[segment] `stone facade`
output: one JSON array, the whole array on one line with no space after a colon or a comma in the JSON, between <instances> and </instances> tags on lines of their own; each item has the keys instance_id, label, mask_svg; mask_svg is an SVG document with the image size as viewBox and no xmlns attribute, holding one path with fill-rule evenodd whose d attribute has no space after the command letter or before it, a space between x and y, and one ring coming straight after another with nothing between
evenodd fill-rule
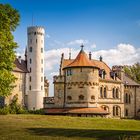
<instances>
[{"instance_id":1,"label":"stone facade","mask_svg":"<svg viewBox=\"0 0 140 140\"><path fill-rule=\"evenodd\" d=\"M44 100L44 108L48 109L48 113L50 109L57 108L69 109L78 108L86 108L85 113L81 112L81 116L94 116L94 112L89 115L88 109L101 108L109 113L104 116L108 117L113 118L113 117L122 118L126 117L131 118L139 115L140 107L140 85L135 82L131 79L126 76L123 70L123 67L119 66L113 66L111 70L104 61L100 60L92 60L90 56L88 59L86 53L82 50L75 59L64 59L64 54L62 54L59 72L59 76L54 76L54 95L53 99L50 104L47 97ZM70 115L75 115L74 113ZM76 113L79 115L79 112Z\"/></svg>"}]
</instances>

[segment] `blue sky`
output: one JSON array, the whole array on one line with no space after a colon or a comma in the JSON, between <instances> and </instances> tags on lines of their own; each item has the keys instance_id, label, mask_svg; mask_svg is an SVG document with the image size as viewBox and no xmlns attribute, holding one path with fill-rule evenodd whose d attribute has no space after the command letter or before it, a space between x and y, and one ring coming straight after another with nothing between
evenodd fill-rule
<instances>
[{"instance_id":1,"label":"blue sky","mask_svg":"<svg viewBox=\"0 0 140 140\"><path fill-rule=\"evenodd\" d=\"M76 56L80 48L79 47L81 43L84 43L85 49L88 53L90 50L93 54L93 58L99 58L100 55L102 55L104 60L109 66L116 65L130 65L140 61L140 0L22 0L24 1L16 0L0 0L0 3L8 3L18 10L21 16L20 24L14 34L15 39L19 45L17 52L22 55L26 46L27 38L27 27L32 25L32 16L33 18L33 25L38 25L44 26L46 31L45 44L45 74L51 82L53 74L58 74L58 70L60 59L61 53L64 52L67 58L69 49L71 47L73 59Z\"/></svg>"},{"instance_id":2,"label":"blue sky","mask_svg":"<svg viewBox=\"0 0 140 140\"><path fill-rule=\"evenodd\" d=\"M66 42L72 40L79 39L77 38L87 39L91 41L96 43L97 47L96 49L113 48L117 44L121 42L126 43L130 43L138 47L140 46L140 0L25 0L21 1L17 0L3 0L2 3L10 3L14 7L20 11L21 17L21 21L19 26L14 34L16 39L19 43L20 47L24 47L26 44L26 30L28 26L32 25L32 15L33 15L34 23L33 25L41 25L46 28L46 32L51 36L50 40L46 40L46 49L57 48L59 46L50 46L49 43L53 40L57 40L62 42Z\"/></svg>"}]
</instances>

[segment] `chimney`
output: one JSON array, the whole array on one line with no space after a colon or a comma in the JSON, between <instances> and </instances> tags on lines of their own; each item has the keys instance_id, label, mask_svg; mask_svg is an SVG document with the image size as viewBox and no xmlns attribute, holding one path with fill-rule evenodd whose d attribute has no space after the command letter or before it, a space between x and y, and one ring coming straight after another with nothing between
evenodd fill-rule
<instances>
[{"instance_id":1,"label":"chimney","mask_svg":"<svg viewBox=\"0 0 140 140\"><path fill-rule=\"evenodd\" d=\"M103 59L101 55L99 58L99 60L102 62Z\"/></svg>"},{"instance_id":2,"label":"chimney","mask_svg":"<svg viewBox=\"0 0 140 140\"><path fill-rule=\"evenodd\" d=\"M92 58L92 55L90 51L89 53L89 60L93 59Z\"/></svg>"},{"instance_id":3,"label":"chimney","mask_svg":"<svg viewBox=\"0 0 140 140\"><path fill-rule=\"evenodd\" d=\"M21 65L21 56L20 57L19 55L18 60Z\"/></svg>"}]
</instances>

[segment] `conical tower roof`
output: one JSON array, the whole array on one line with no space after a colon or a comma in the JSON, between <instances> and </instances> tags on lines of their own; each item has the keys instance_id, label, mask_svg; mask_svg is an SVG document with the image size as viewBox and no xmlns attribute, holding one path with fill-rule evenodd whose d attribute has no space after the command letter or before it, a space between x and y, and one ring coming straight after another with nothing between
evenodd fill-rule
<instances>
[{"instance_id":1,"label":"conical tower roof","mask_svg":"<svg viewBox=\"0 0 140 140\"><path fill-rule=\"evenodd\" d=\"M77 56L70 64L63 68L63 69L75 67L91 67L98 68L91 60L90 61L87 55L84 51L83 48L85 46L81 45L81 49L78 55Z\"/></svg>"}]
</instances>

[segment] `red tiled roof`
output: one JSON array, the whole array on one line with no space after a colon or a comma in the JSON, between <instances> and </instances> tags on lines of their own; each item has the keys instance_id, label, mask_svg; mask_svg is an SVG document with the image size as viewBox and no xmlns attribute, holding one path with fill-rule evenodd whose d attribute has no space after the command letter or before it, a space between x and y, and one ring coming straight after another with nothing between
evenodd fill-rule
<instances>
[{"instance_id":1,"label":"red tiled roof","mask_svg":"<svg viewBox=\"0 0 140 140\"><path fill-rule=\"evenodd\" d=\"M82 48L81 50L77 56L76 59L75 59L69 64L65 66L63 66L63 69L73 67L94 67L98 68L97 65L93 64L95 63L90 60L89 59L87 56L87 55L83 50Z\"/></svg>"},{"instance_id":2,"label":"red tiled roof","mask_svg":"<svg viewBox=\"0 0 140 140\"><path fill-rule=\"evenodd\" d=\"M109 114L109 112L108 112L103 109L99 107L95 107L97 108L46 108L45 111L46 114Z\"/></svg>"}]
</instances>

